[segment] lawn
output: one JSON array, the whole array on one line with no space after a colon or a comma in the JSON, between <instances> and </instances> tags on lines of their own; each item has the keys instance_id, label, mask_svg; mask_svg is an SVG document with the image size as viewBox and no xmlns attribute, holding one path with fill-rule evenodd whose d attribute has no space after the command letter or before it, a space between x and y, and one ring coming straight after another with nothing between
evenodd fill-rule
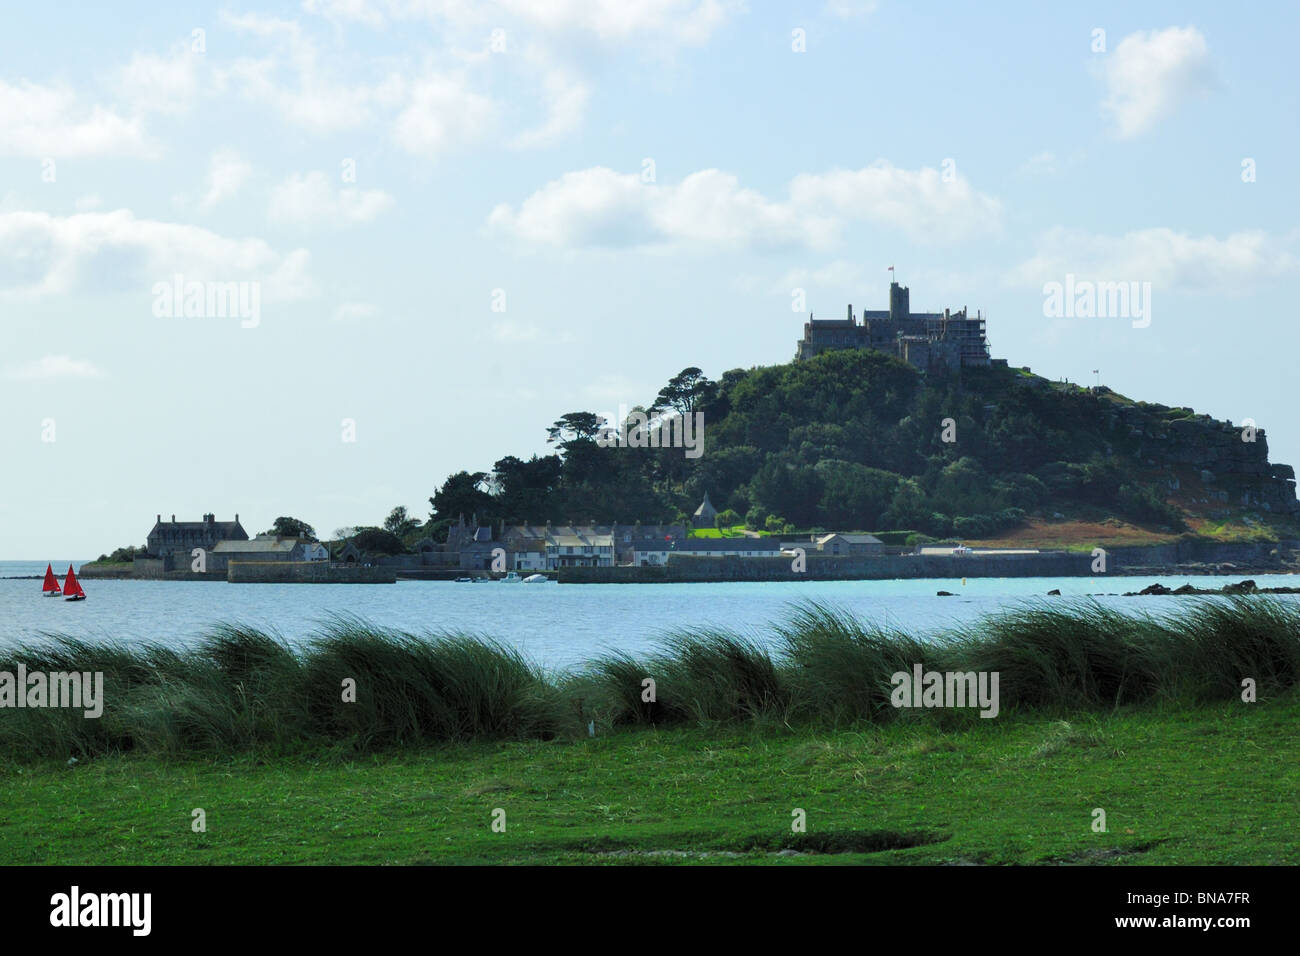
<instances>
[{"instance_id":1,"label":"lawn","mask_svg":"<svg viewBox=\"0 0 1300 956\"><path fill-rule=\"evenodd\" d=\"M10 761L0 765L0 864L128 864L711 863L808 864L845 862L887 864L981 863L1300 864L1300 698L1293 692L1269 701L1141 709L1060 721L1027 711L942 730L926 716L842 729L786 728L776 723L624 730L591 739L452 744L351 757L337 750L311 755L170 758L129 754L64 761ZM806 834L791 833L793 810L806 811ZM192 811L206 813L206 832L192 832ZM1093 832L1095 808L1106 812L1106 832ZM492 829L496 809L505 811L505 832Z\"/></svg>"}]
</instances>

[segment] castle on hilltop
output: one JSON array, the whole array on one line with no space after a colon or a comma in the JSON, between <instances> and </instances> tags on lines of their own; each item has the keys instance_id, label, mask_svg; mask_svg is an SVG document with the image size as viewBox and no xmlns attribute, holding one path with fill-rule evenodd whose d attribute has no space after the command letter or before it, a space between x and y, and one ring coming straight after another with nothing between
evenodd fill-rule
<instances>
[{"instance_id":1,"label":"castle on hilltop","mask_svg":"<svg viewBox=\"0 0 1300 956\"><path fill-rule=\"evenodd\" d=\"M874 349L894 356L924 371L956 370L965 367L986 367L992 363L1005 364L1005 360L991 360L985 330L985 319L978 311L975 317L969 317L965 308L954 313L946 309L941 313L911 313L909 288L891 281L889 310L862 311L860 323L849 304L846 318L817 320L811 315L805 324L803 337L797 344L796 360L807 360L824 351L839 349Z\"/></svg>"}]
</instances>

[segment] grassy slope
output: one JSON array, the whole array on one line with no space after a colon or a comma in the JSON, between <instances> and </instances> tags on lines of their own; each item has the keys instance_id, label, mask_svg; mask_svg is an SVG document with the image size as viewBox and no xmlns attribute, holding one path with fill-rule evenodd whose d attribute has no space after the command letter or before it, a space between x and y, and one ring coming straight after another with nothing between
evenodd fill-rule
<instances>
[{"instance_id":1,"label":"grassy slope","mask_svg":"<svg viewBox=\"0 0 1300 956\"><path fill-rule=\"evenodd\" d=\"M1085 716L1066 726L1038 715L1004 716L944 732L926 718L844 731L729 729L634 730L595 740L456 745L360 758L224 758L175 762L140 756L106 757L78 764L30 763L0 767L0 863L323 863L750 862L991 863L1108 862L1167 864L1300 863L1300 739L1294 733L1300 695L1266 702L1130 712L1106 718ZM793 807L806 809L809 835L930 832L948 839L907 849L785 857L769 852L789 840ZM757 844L771 849L734 856L619 855L620 850L748 851ZM207 810L208 832L195 835L189 827L194 806ZM498 806L507 810L507 833L492 833L489 813ZM1107 810L1109 833L1091 832L1092 808Z\"/></svg>"}]
</instances>

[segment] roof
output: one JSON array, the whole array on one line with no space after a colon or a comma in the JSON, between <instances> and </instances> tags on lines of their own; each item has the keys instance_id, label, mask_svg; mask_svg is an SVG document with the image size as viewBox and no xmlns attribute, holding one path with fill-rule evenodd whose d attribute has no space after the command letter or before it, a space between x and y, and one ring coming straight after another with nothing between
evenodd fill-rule
<instances>
[{"instance_id":1,"label":"roof","mask_svg":"<svg viewBox=\"0 0 1300 956\"><path fill-rule=\"evenodd\" d=\"M204 521L156 522L149 532L150 536L160 530L174 530L196 532L205 532L211 529L228 538L243 540L247 538L247 533L236 519L235 521L215 521L210 524ZM243 535L242 539L238 535Z\"/></svg>"},{"instance_id":2,"label":"roof","mask_svg":"<svg viewBox=\"0 0 1300 956\"><path fill-rule=\"evenodd\" d=\"M868 545L877 544L884 544L881 540L873 535L865 533L845 533L833 532L825 535L817 539L817 544L822 544L834 538L839 538L851 544L864 544Z\"/></svg>"},{"instance_id":3,"label":"roof","mask_svg":"<svg viewBox=\"0 0 1300 956\"><path fill-rule=\"evenodd\" d=\"M589 534L561 535L557 534L548 539L549 543L559 547L602 546L611 546L614 538L609 534Z\"/></svg>"},{"instance_id":4,"label":"roof","mask_svg":"<svg viewBox=\"0 0 1300 956\"><path fill-rule=\"evenodd\" d=\"M296 537L280 537L260 536L250 540L220 540L211 549L212 553L286 553L291 551L300 543L312 543Z\"/></svg>"},{"instance_id":5,"label":"roof","mask_svg":"<svg viewBox=\"0 0 1300 956\"><path fill-rule=\"evenodd\" d=\"M703 518L706 520L712 520L717 516L717 511L711 503L707 491L701 504L694 513L694 517Z\"/></svg>"}]
</instances>

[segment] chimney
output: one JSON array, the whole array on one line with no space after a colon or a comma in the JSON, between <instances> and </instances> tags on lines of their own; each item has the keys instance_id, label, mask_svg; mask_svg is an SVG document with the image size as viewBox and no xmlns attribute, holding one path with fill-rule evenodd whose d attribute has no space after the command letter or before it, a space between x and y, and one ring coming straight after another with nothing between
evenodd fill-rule
<instances>
[{"instance_id":1,"label":"chimney","mask_svg":"<svg viewBox=\"0 0 1300 956\"><path fill-rule=\"evenodd\" d=\"M176 517L174 513L171 516L171 522L174 523L176 522Z\"/></svg>"},{"instance_id":2,"label":"chimney","mask_svg":"<svg viewBox=\"0 0 1300 956\"><path fill-rule=\"evenodd\" d=\"M239 521L239 514L235 513L234 519L237 524Z\"/></svg>"},{"instance_id":3,"label":"chimney","mask_svg":"<svg viewBox=\"0 0 1300 956\"><path fill-rule=\"evenodd\" d=\"M157 514L156 517L156 523L161 523L161 514Z\"/></svg>"}]
</instances>

